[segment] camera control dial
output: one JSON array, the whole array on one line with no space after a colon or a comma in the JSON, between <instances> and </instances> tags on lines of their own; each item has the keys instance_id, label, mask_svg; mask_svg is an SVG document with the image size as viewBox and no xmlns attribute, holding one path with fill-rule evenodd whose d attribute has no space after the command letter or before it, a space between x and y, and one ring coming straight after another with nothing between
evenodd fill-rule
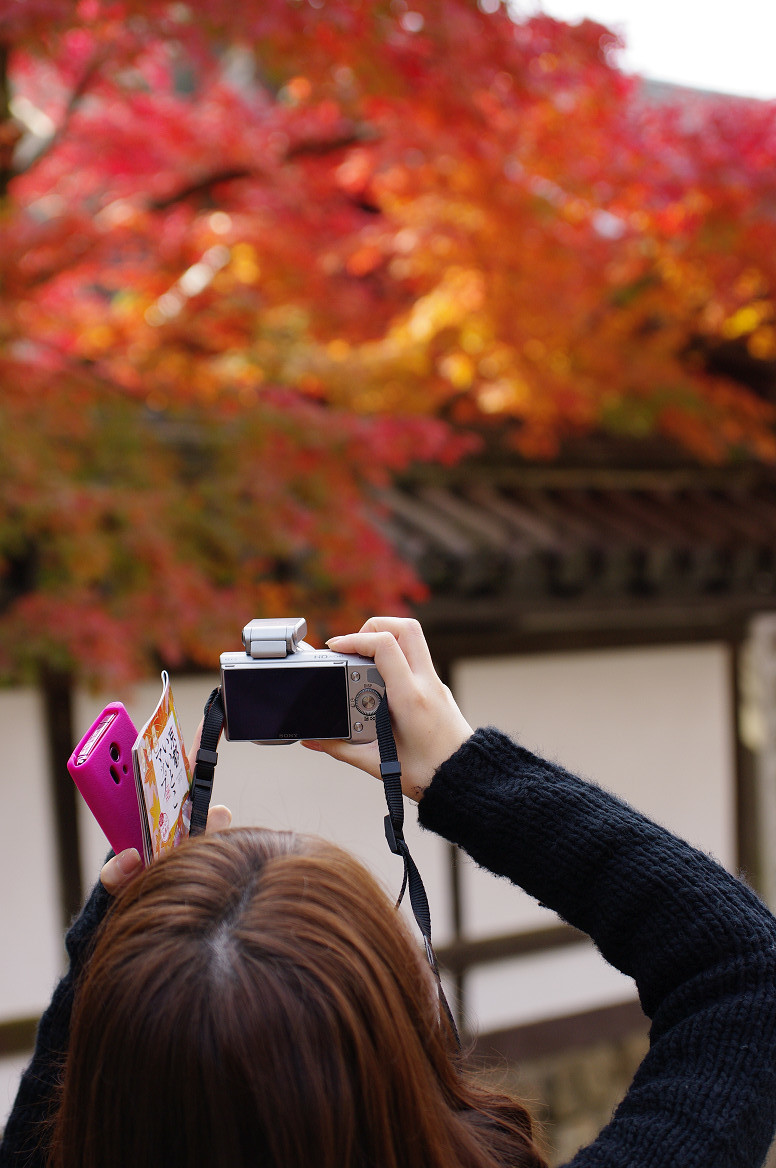
<instances>
[{"instance_id":1,"label":"camera control dial","mask_svg":"<svg viewBox=\"0 0 776 1168\"><path fill-rule=\"evenodd\" d=\"M355 701L355 705L359 712L367 716L371 716L375 714L380 702L380 696L375 690L368 688L363 688L356 696Z\"/></svg>"}]
</instances>

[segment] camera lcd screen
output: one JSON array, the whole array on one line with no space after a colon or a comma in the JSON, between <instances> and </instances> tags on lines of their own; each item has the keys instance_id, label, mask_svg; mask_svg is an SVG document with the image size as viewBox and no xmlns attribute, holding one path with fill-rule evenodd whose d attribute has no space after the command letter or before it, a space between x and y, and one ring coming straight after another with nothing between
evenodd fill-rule
<instances>
[{"instance_id":1,"label":"camera lcd screen","mask_svg":"<svg viewBox=\"0 0 776 1168\"><path fill-rule=\"evenodd\" d=\"M349 738L350 732L346 671L345 667L327 666L318 667L278 667L223 670L223 692L229 740L326 738Z\"/></svg>"}]
</instances>

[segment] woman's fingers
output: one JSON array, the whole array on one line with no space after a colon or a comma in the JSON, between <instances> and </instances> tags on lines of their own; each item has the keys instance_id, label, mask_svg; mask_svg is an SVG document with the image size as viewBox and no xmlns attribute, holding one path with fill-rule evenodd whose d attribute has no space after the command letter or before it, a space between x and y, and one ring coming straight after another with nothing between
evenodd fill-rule
<instances>
[{"instance_id":1,"label":"woman's fingers","mask_svg":"<svg viewBox=\"0 0 776 1168\"><path fill-rule=\"evenodd\" d=\"M101 882L107 891L114 895L134 878L143 868L143 862L136 848L130 848L119 853L110 859L101 869L100 878Z\"/></svg>"},{"instance_id":2,"label":"woman's fingers","mask_svg":"<svg viewBox=\"0 0 776 1168\"><path fill-rule=\"evenodd\" d=\"M331 638L326 644L336 652L353 653L372 658L384 681L392 702L413 684L413 669L405 653L394 635L388 631L367 631L340 637Z\"/></svg>"},{"instance_id":3,"label":"woman's fingers","mask_svg":"<svg viewBox=\"0 0 776 1168\"><path fill-rule=\"evenodd\" d=\"M206 833L212 833L225 830L231 825L232 819L232 814L230 809L223 805L215 805L210 807L208 814L206 826Z\"/></svg>"},{"instance_id":4,"label":"woman's fingers","mask_svg":"<svg viewBox=\"0 0 776 1168\"><path fill-rule=\"evenodd\" d=\"M136 848L130 848L119 853L106 862L100 873L100 881L109 893L115 895L142 871L144 864ZM208 812L206 831L210 833L225 830L230 826L232 819L232 812L225 805L213 805Z\"/></svg>"},{"instance_id":5,"label":"woman's fingers","mask_svg":"<svg viewBox=\"0 0 776 1168\"><path fill-rule=\"evenodd\" d=\"M402 786L405 795L418 800L430 782L438 766L461 746L472 732L448 689L437 676L424 635L418 622L407 618L375 617L368 620L359 633L330 639L328 645L338 652L359 654L373 659L385 682L396 743L402 765ZM379 774L377 751L373 752L366 765L364 756L355 754L350 744L318 746L334 757L353 763L372 774Z\"/></svg>"},{"instance_id":6,"label":"woman's fingers","mask_svg":"<svg viewBox=\"0 0 776 1168\"><path fill-rule=\"evenodd\" d=\"M413 618L405 617L377 616L369 619L359 632L390 633L398 643L412 670L419 675L435 674L432 658L421 624Z\"/></svg>"}]
</instances>

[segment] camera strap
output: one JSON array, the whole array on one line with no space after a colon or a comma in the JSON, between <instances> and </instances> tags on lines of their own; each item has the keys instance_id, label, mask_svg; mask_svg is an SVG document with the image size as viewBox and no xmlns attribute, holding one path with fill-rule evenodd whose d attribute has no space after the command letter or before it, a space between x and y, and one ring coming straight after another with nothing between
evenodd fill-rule
<instances>
[{"instance_id":1,"label":"camera strap","mask_svg":"<svg viewBox=\"0 0 776 1168\"><path fill-rule=\"evenodd\" d=\"M223 729L225 717L220 686L213 690L205 706L200 746L197 753L190 794L192 803L190 827L190 835L204 833L211 798L215 767L218 760L217 747Z\"/></svg>"},{"instance_id":2,"label":"camera strap","mask_svg":"<svg viewBox=\"0 0 776 1168\"><path fill-rule=\"evenodd\" d=\"M431 915L427 896L421 875L412 857L404 837L404 807L401 783L401 769L391 723L388 701L386 695L380 703L376 715L376 728L382 778L388 810L384 820L386 838L391 852L401 857L404 865L403 881L396 904L397 909L408 891L412 910L423 939L426 956L437 983L440 1005L459 1050L461 1045L457 1027L445 995L431 937ZM221 690L219 686L212 691L205 706L200 746L197 753L191 790L192 809L189 834L196 835L204 832L211 798L215 768L218 760L217 748L225 720Z\"/></svg>"},{"instance_id":3,"label":"camera strap","mask_svg":"<svg viewBox=\"0 0 776 1168\"><path fill-rule=\"evenodd\" d=\"M406 891L409 891L410 903L417 924L422 935L427 959L436 979L440 1005L459 1050L461 1043L456 1024L442 987L441 978L431 939L431 918L428 900L422 878L409 850L403 834L404 818L404 807L401 783L401 769L391 723L387 694L381 701L376 714L376 726L381 772L388 810L384 820L386 838L391 851L402 858L404 865L403 881L396 904L398 909Z\"/></svg>"}]
</instances>

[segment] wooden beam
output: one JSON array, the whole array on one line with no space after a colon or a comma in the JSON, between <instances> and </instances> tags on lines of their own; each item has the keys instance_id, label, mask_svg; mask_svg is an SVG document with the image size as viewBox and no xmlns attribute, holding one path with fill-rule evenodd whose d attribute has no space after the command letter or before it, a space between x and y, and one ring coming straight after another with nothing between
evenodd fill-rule
<instances>
[{"instance_id":1,"label":"wooden beam","mask_svg":"<svg viewBox=\"0 0 776 1168\"><path fill-rule=\"evenodd\" d=\"M446 970L455 974L464 973L473 968L498 961L532 955L555 950L587 941L586 935L568 925L560 924L535 930L474 940L459 939L436 950L437 960Z\"/></svg>"},{"instance_id":2,"label":"wooden beam","mask_svg":"<svg viewBox=\"0 0 776 1168\"><path fill-rule=\"evenodd\" d=\"M19 1018L0 1022L0 1058L15 1056L33 1051L39 1018L37 1016Z\"/></svg>"}]
</instances>

